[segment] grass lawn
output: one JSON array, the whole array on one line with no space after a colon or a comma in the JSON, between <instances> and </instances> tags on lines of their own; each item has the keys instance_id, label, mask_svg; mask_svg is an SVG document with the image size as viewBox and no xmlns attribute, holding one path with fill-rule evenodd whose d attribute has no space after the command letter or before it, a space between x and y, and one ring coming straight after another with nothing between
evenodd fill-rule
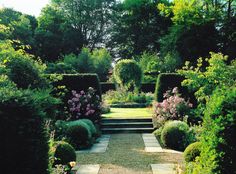
<instances>
[{"instance_id":1,"label":"grass lawn","mask_svg":"<svg viewBox=\"0 0 236 174\"><path fill-rule=\"evenodd\" d=\"M102 116L104 117L111 118L117 117L121 118L126 117L152 117L152 108L111 108L111 112L107 114L103 114Z\"/></svg>"}]
</instances>

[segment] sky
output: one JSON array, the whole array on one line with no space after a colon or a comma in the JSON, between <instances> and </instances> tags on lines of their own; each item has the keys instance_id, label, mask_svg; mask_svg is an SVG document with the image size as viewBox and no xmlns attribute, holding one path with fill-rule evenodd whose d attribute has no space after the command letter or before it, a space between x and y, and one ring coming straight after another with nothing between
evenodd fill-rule
<instances>
[{"instance_id":1,"label":"sky","mask_svg":"<svg viewBox=\"0 0 236 174\"><path fill-rule=\"evenodd\" d=\"M29 14L37 17L38 16L39 16L41 9L47 5L45 4L48 4L50 0L0 0L0 8L2 7L6 7L13 8L15 10L19 11L23 13Z\"/></svg>"}]
</instances>

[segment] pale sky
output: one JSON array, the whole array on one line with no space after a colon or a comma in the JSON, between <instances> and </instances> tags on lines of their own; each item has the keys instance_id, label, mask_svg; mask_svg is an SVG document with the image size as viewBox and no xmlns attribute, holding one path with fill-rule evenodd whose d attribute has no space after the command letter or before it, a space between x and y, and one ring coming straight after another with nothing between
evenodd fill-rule
<instances>
[{"instance_id":1,"label":"pale sky","mask_svg":"<svg viewBox=\"0 0 236 174\"><path fill-rule=\"evenodd\" d=\"M23 13L29 14L37 17L38 16L39 16L41 9L47 5L50 1L51 0L0 0L0 8L3 7L7 7L12 8L17 11L19 11Z\"/></svg>"}]
</instances>

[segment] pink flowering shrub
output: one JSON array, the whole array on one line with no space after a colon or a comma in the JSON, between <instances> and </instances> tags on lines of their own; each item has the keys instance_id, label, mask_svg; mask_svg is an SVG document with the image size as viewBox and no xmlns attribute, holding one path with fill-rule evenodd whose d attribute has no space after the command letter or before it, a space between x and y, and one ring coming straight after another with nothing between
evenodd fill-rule
<instances>
[{"instance_id":1,"label":"pink flowering shrub","mask_svg":"<svg viewBox=\"0 0 236 174\"><path fill-rule=\"evenodd\" d=\"M99 96L95 94L95 90L94 89L90 87L86 93L83 90L78 93L74 90L72 90L72 97L69 101L68 99L69 109L71 113L71 120L77 120L83 118L89 119L93 121L94 122L100 119L101 113L101 100Z\"/></svg>"},{"instance_id":2,"label":"pink flowering shrub","mask_svg":"<svg viewBox=\"0 0 236 174\"><path fill-rule=\"evenodd\" d=\"M161 125L165 123L168 120L182 120L190 114L190 109L192 108L192 104L188 101L185 101L185 99L181 97L179 93L178 94L178 89L176 86L172 91L170 90L166 91L163 96L164 98L163 102L158 102L154 104L155 109L154 116Z\"/></svg>"}]
</instances>

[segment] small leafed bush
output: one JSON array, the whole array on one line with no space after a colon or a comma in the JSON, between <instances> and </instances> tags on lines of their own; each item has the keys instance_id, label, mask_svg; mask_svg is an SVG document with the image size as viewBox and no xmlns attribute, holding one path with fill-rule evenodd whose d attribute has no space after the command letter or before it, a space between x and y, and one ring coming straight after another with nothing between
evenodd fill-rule
<instances>
[{"instance_id":1,"label":"small leafed bush","mask_svg":"<svg viewBox=\"0 0 236 174\"><path fill-rule=\"evenodd\" d=\"M54 156L55 160L54 165L60 164L64 165L68 165L71 162L76 161L76 156L75 149L68 143L64 141L60 141L58 142L54 142L55 146L55 151Z\"/></svg>"},{"instance_id":2,"label":"small leafed bush","mask_svg":"<svg viewBox=\"0 0 236 174\"><path fill-rule=\"evenodd\" d=\"M14 82L17 86L19 88L25 89L30 88L41 88L49 86L47 80L43 77L43 73L46 67L46 66L39 61L34 60L33 56L24 52L24 50L15 50L10 42L4 42L0 43L0 72L8 76L10 80Z\"/></svg>"},{"instance_id":3,"label":"small leafed bush","mask_svg":"<svg viewBox=\"0 0 236 174\"><path fill-rule=\"evenodd\" d=\"M66 133L67 141L76 149L81 149L86 148L90 146L92 141L92 134L90 130L90 128L86 123L79 121L73 121L68 124L68 128Z\"/></svg>"},{"instance_id":4,"label":"small leafed bush","mask_svg":"<svg viewBox=\"0 0 236 174\"><path fill-rule=\"evenodd\" d=\"M57 120L55 123L55 139L59 140L63 139L66 135L66 134L68 127L68 123L65 121L61 120Z\"/></svg>"},{"instance_id":5,"label":"small leafed bush","mask_svg":"<svg viewBox=\"0 0 236 174\"><path fill-rule=\"evenodd\" d=\"M176 87L171 91L166 91L166 93L164 93L164 98L163 102L158 102L154 105L155 109L154 115L155 119L157 119L158 122L163 125L167 120L179 120L183 121L184 117L185 117L189 116L191 107L192 107L192 104L187 101L186 102L184 98L182 98L178 92L178 88Z\"/></svg>"},{"instance_id":6,"label":"small leafed bush","mask_svg":"<svg viewBox=\"0 0 236 174\"><path fill-rule=\"evenodd\" d=\"M140 103L144 104L151 105L153 100L153 94L151 93L145 93L141 92L141 93L134 92L130 92L123 89L119 89L115 91L109 91L105 94L103 96L103 100L108 104L126 104L131 103L135 104L136 103Z\"/></svg>"},{"instance_id":7,"label":"small leafed bush","mask_svg":"<svg viewBox=\"0 0 236 174\"><path fill-rule=\"evenodd\" d=\"M126 59L122 59L124 60L119 61L116 65L114 69L114 75L116 82L122 86L123 87L127 89L132 89L130 90L138 89L141 87L142 77L142 71L138 64L133 60Z\"/></svg>"},{"instance_id":8,"label":"small leafed bush","mask_svg":"<svg viewBox=\"0 0 236 174\"><path fill-rule=\"evenodd\" d=\"M161 140L163 144L167 147L172 148L170 149L180 150L182 151L188 146L189 142L188 138L189 134L189 127L185 122L179 121L170 121L165 124L161 134Z\"/></svg>"},{"instance_id":9,"label":"small leafed bush","mask_svg":"<svg viewBox=\"0 0 236 174\"><path fill-rule=\"evenodd\" d=\"M73 97L69 100L68 99L69 109L71 113L71 120L75 120L83 118L89 119L95 122L99 120L100 120L101 114L101 105L100 98L99 96L95 94L95 90L94 89L90 87L86 94L83 90L78 93L77 92L73 90L72 93Z\"/></svg>"},{"instance_id":10,"label":"small leafed bush","mask_svg":"<svg viewBox=\"0 0 236 174\"><path fill-rule=\"evenodd\" d=\"M201 150L201 143L199 142L195 142L191 144L185 149L184 154L184 158L186 162L191 162L195 161L196 157L199 156L200 156Z\"/></svg>"}]
</instances>

